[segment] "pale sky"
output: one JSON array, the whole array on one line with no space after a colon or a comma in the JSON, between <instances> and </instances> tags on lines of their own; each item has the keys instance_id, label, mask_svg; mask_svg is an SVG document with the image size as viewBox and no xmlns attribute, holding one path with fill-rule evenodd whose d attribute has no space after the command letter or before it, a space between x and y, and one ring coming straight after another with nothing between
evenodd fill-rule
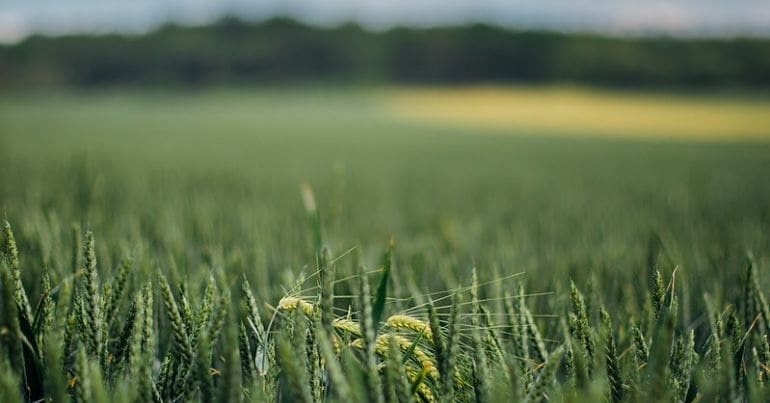
<instances>
[{"instance_id":1,"label":"pale sky","mask_svg":"<svg viewBox=\"0 0 770 403\"><path fill-rule=\"evenodd\" d=\"M770 0L686 0L672 1L650 0L353 0L66 0L0 0L0 42L15 42L33 33L54 34L89 32L144 32L168 21L189 24L206 23L228 14L248 19L263 19L278 15L290 16L310 23L330 25L346 21L355 21L372 28L379 29L397 25L427 26L479 22L485 22L512 28L599 32L624 35L662 34L688 36L770 36Z\"/></svg>"}]
</instances>

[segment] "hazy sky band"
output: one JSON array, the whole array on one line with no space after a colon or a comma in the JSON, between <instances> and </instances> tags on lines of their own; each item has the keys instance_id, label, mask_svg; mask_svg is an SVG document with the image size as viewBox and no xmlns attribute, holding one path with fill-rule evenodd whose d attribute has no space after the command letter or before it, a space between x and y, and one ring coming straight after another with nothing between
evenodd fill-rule
<instances>
[{"instance_id":1,"label":"hazy sky band","mask_svg":"<svg viewBox=\"0 0 770 403\"><path fill-rule=\"evenodd\" d=\"M250 19L263 19L279 15L290 16L313 24L330 25L351 20L376 29L399 25L426 26L484 22L513 28L600 32L612 34L660 34L690 36L770 36L770 0L739 0L725 1L703 0L664 1L656 0L518 0L258 0L247 1L241 0L207 1L203 0L0 0L0 41L9 42L18 40L32 33L55 34L86 32L144 32L169 21L190 24L208 23L225 15L235 15Z\"/></svg>"}]
</instances>

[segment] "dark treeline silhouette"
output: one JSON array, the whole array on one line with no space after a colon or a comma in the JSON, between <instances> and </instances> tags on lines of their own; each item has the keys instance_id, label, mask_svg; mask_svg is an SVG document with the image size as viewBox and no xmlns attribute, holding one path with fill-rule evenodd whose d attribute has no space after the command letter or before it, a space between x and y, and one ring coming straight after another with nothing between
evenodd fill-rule
<instances>
[{"instance_id":1,"label":"dark treeline silhouette","mask_svg":"<svg viewBox=\"0 0 770 403\"><path fill-rule=\"evenodd\" d=\"M154 85L193 85L306 81L397 83L540 82L571 82L597 85L667 87L770 87L770 39L613 38L587 34L568 34L532 31L513 31L485 25L474 25L426 29L396 28L381 32L368 31L353 23L331 28L312 27L287 19L274 19L254 24L227 17L213 25L198 27L166 26L146 35L136 36L108 35L82 35L55 37L33 36L17 44L0 47L0 85L4 88L27 88L57 86Z\"/></svg>"}]
</instances>

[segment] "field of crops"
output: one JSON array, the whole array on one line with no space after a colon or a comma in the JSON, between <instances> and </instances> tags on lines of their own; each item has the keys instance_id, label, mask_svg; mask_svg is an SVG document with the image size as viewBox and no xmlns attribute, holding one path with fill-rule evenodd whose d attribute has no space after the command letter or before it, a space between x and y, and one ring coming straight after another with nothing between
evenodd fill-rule
<instances>
[{"instance_id":1,"label":"field of crops","mask_svg":"<svg viewBox=\"0 0 770 403\"><path fill-rule=\"evenodd\" d=\"M470 90L459 93L411 89L368 91L314 88L178 92L129 91L31 94L0 97L0 205L3 210L0 264L0 401L148 402L217 401L349 402L640 401L766 401L770 396L770 306L764 291L770 283L770 100L759 96L630 95L573 90ZM579 112L558 113L568 103Z\"/></svg>"}]
</instances>

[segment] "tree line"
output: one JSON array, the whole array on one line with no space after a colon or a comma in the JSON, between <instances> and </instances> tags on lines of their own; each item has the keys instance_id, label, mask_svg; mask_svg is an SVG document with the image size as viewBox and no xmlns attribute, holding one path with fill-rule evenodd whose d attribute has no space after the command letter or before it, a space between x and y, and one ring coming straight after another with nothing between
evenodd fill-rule
<instances>
[{"instance_id":1,"label":"tree line","mask_svg":"<svg viewBox=\"0 0 770 403\"><path fill-rule=\"evenodd\" d=\"M432 28L394 28L384 31L369 31L353 23L332 27L317 27L282 18L253 23L227 17L211 25L195 27L167 25L145 35L75 35L52 37L32 36L17 44L0 46L0 88L26 88L60 86L84 87L135 84L177 86L306 81L341 83L540 83L563 82L612 86L676 87L770 87L770 39L687 39L664 37L625 38L576 33L570 34L539 31L519 31L481 24Z\"/></svg>"}]
</instances>

